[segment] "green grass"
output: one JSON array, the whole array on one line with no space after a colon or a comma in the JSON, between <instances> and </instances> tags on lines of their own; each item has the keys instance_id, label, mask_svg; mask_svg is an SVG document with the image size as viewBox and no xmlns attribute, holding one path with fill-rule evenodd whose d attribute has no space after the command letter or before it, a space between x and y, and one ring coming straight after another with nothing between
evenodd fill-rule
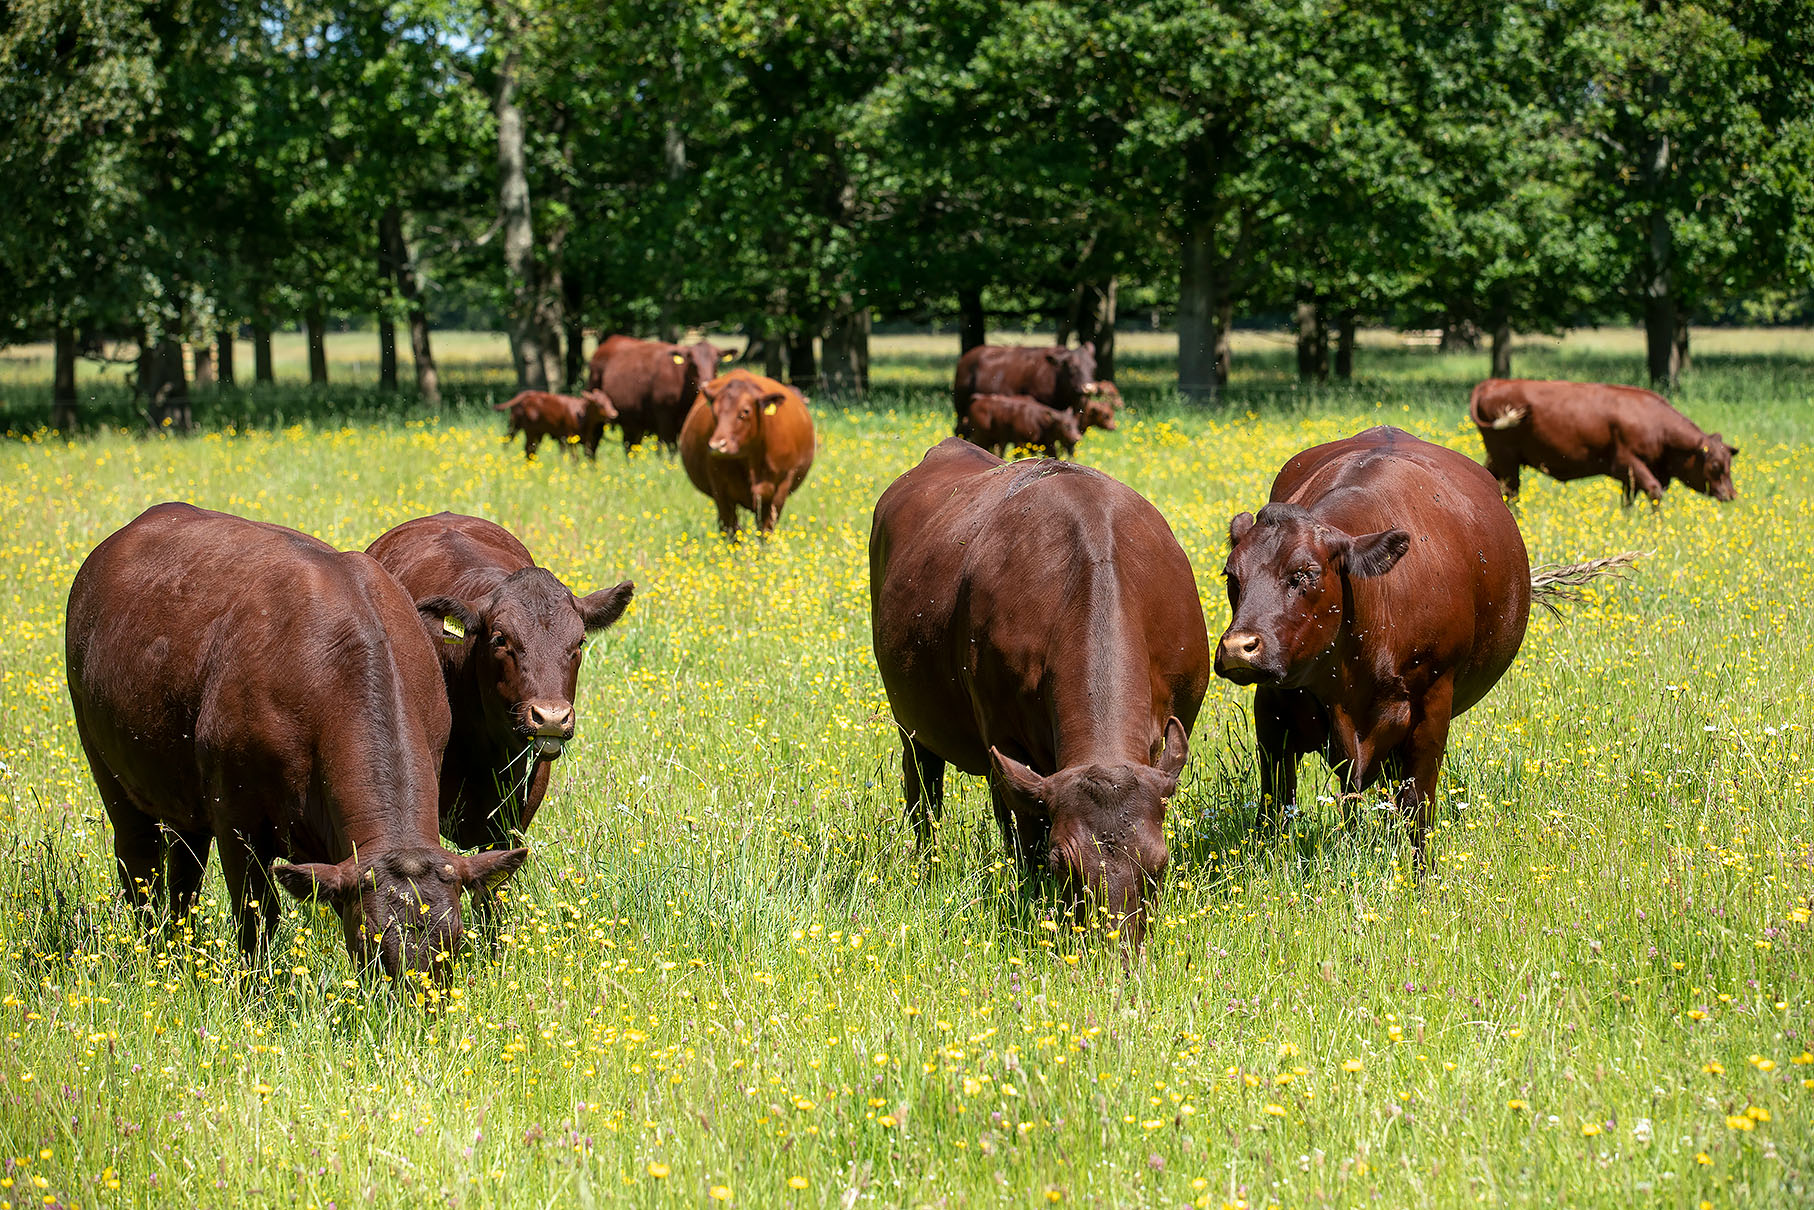
<instances>
[{"instance_id":1,"label":"green grass","mask_svg":"<svg viewBox=\"0 0 1814 1210\"><path fill-rule=\"evenodd\" d=\"M950 429L932 351L901 350L869 406L819 412L822 452L773 541L728 548L712 534L711 507L662 456L523 459L488 412L337 419L281 386L235 427L180 441L104 430L72 446L37 435L0 444L0 597L12 605L0 663L0 1160L11 1205L667 1205L874 1205L1781 1205L1809 1202L1814 1148L1810 926L1814 565L1809 363L1789 353L1705 351L1679 402L1742 447L1732 506L1673 489L1658 512L1619 509L1615 484L1528 479L1520 516L1535 563L1641 547L1653 556L1555 621L1538 616L1513 671L1454 729L1431 880L1413 886L1400 834L1375 811L1344 833L1327 805L1277 841L1249 837L1255 783L1247 692L1215 682L1170 816L1173 867L1145 960L1126 970L1112 949L1045 926L1047 899L1004 864L981 782L957 776L934 853L917 857L900 816L898 748L869 652L865 546L875 495ZM445 507L494 517L576 589L635 578L637 601L586 657L578 739L561 762L499 940L463 963L450 997L356 979L331 920L295 908L265 968L241 968L211 872L209 911L178 936L142 938L116 903L107 826L76 744L63 683L61 617L69 580L94 543L150 503L170 497L283 522L355 548L402 519ZM1298 391L1278 355L1250 355L1225 407L1192 412L1164 402L1164 353L1130 351L1122 377L1139 406L1116 435L1091 434L1080 454L1155 500L1193 561L1212 635L1227 622L1217 573L1229 514L1258 504L1279 462L1302 446L1386 420L1478 455L1461 407L1482 360L1378 349L1353 387ZM1632 378L1630 350L1532 348L1519 372ZM1305 761L1306 783L1331 789L1320 763Z\"/></svg>"}]
</instances>

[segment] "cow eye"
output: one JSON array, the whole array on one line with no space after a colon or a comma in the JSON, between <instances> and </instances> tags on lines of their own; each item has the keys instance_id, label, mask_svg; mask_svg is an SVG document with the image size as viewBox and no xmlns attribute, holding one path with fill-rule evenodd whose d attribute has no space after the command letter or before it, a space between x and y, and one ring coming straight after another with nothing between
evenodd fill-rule
<instances>
[{"instance_id":1,"label":"cow eye","mask_svg":"<svg viewBox=\"0 0 1814 1210\"><path fill-rule=\"evenodd\" d=\"M501 652L509 647L509 638L504 634L500 632L492 634L492 645L494 649Z\"/></svg>"}]
</instances>

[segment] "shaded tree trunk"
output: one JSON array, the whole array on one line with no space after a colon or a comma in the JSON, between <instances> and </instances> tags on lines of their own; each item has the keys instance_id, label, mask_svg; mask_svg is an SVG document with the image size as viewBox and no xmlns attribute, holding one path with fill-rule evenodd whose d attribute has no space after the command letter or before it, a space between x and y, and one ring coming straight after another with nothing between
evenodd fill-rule
<instances>
[{"instance_id":1,"label":"shaded tree trunk","mask_svg":"<svg viewBox=\"0 0 1814 1210\"><path fill-rule=\"evenodd\" d=\"M1182 233L1178 320L1179 360L1178 391L1190 402L1211 403L1219 393L1218 359L1225 330L1220 323L1226 287L1218 272L1215 241L1219 208L1215 199L1219 176L1219 144L1208 134L1193 139L1184 149L1184 197L1191 201Z\"/></svg>"},{"instance_id":2,"label":"shaded tree trunk","mask_svg":"<svg viewBox=\"0 0 1814 1210\"><path fill-rule=\"evenodd\" d=\"M1676 317L1675 352L1676 371L1678 375L1687 373L1691 367L1689 316L1686 307L1678 307Z\"/></svg>"},{"instance_id":3,"label":"shaded tree trunk","mask_svg":"<svg viewBox=\"0 0 1814 1210\"><path fill-rule=\"evenodd\" d=\"M267 323L254 323L253 328L253 340L255 384L270 384L274 382L274 372L271 341L271 330Z\"/></svg>"},{"instance_id":4,"label":"shaded tree trunk","mask_svg":"<svg viewBox=\"0 0 1814 1210\"><path fill-rule=\"evenodd\" d=\"M217 365L217 380L220 385L226 387L234 386L236 381L235 354L236 324L220 326L217 335L218 352Z\"/></svg>"},{"instance_id":5,"label":"shaded tree trunk","mask_svg":"<svg viewBox=\"0 0 1814 1210\"><path fill-rule=\"evenodd\" d=\"M503 249L511 296L509 316L512 356L519 389L549 390L547 344L527 176L524 119L516 100L521 51L511 45L500 64L494 110L496 118L500 217L504 235Z\"/></svg>"},{"instance_id":6,"label":"shaded tree trunk","mask_svg":"<svg viewBox=\"0 0 1814 1210\"><path fill-rule=\"evenodd\" d=\"M311 386L325 385L329 382L325 348L325 320L320 302L311 303L304 316L308 349L309 379Z\"/></svg>"},{"instance_id":7,"label":"shaded tree trunk","mask_svg":"<svg viewBox=\"0 0 1814 1210\"><path fill-rule=\"evenodd\" d=\"M967 352L986 343L986 331L987 315L983 305L981 287L967 287L958 290L960 351Z\"/></svg>"},{"instance_id":8,"label":"shaded tree trunk","mask_svg":"<svg viewBox=\"0 0 1814 1210\"><path fill-rule=\"evenodd\" d=\"M1226 387L1230 378L1232 362L1232 325L1234 309L1232 300L1224 299L1218 303L1216 311L1216 335L1214 373L1218 388Z\"/></svg>"},{"instance_id":9,"label":"shaded tree trunk","mask_svg":"<svg viewBox=\"0 0 1814 1210\"><path fill-rule=\"evenodd\" d=\"M138 351L135 370L134 390L135 396L149 398L158 375L155 349L150 339L147 328L142 324L136 328L135 335Z\"/></svg>"},{"instance_id":10,"label":"shaded tree trunk","mask_svg":"<svg viewBox=\"0 0 1814 1210\"><path fill-rule=\"evenodd\" d=\"M1328 327L1324 310L1313 297L1301 297L1296 306L1297 344L1297 368L1299 381L1323 383L1327 381L1329 372Z\"/></svg>"},{"instance_id":11,"label":"shaded tree trunk","mask_svg":"<svg viewBox=\"0 0 1814 1210\"><path fill-rule=\"evenodd\" d=\"M391 219L394 208L387 206L378 219L377 240L378 296L377 326L379 343L380 391L394 393L398 387L396 332L392 312L397 264L396 252L392 244L393 227Z\"/></svg>"},{"instance_id":12,"label":"shaded tree trunk","mask_svg":"<svg viewBox=\"0 0 1814 1210\"><path fill-rule=\"evenodd\" d=\"M215 383L212 345L205 343L192 346L194 369L193 384L198 389L212 387Z\"/></svg>"},{"instance_id":13,"label":"shaded tree trunk","mask_svg":"<svg viewBox=\"0 0 1814 1210\"><path fill-rule=\"evenodd\" d=\"M1493 325L1491 352L1491 378L1510 378L1512 373L1512 349L1513 331L1508 319L1501 318Z\"/></svg>"},{"instance_id":14,"label":"shaded tree trunk","mask_svg":"<svg viewBox=\"0 0 1814 1210\"><path fill-rule=\"evenodd\" d=\"M848 298L834 313L826 330L823 354L825 387L833 396L860 397L867 394L869 373L869 340L871 324L871 311L866 307L854 307Z\"/></svg>"},{"instance_id":15,"label":"shaded tree trunk","mask_svg":"<svg viewBox=\"0 0 1814 1210\"><path fill-rule=\"evenodd\" d=\"M1357 314L1352 310L1344 310L1339 314L1337 324L1337 341L1334 365L1334 374L1337 380L1346 382L1352 379L1357 322Z\"/></svg>"},{"instance_id":16,"label":"shaded tree trunk","mask_svg":"<svg viewBox=\"0 0 1814 1210\"><path fill-rule=\"evenodd\" d=\"M1472 321L1459 317L1453 313L1445 314L1438 348L1438 352L1475 351L1479 346L1479 330Z\"/></svg>"},{"instance_id":17,"label":"shaded tree trunk","mask_svg":"<svg viewBox=\"0 0 1814 1210\"><path fill-rule=\"evenodd\" d=\"M563 279L564 354L565 358L563 369L565 383L571 388L576 388L585 382L587 367L584 346L583 314L584 310L583 287L578 275L568 274Z\"/></svg>"},{"instance_id":18,"label":"shaded tree trunk","mask_svg":"<svg viewBox=\"0 0 1814 1210\"><path fill-rule=\"evenodd\" d=\"M76 425L78 401L76 383L76 364L77 356L76 333L68 324L58 324L54 337L53 409L53 426L65 437L73 436Z\"/></svg>"},{"instance_id":19,"label":"shaded tree trunk","mask_svg":"<svg viewBox=\"0 0 1814 1210\"><path fill-rule=\"evenodd\" d=\"M1649 218L1644 283L1644 321L1646 330L1647 368L1653 385L1666 389L1673 387L1681 370L1677 340L1678 311L1673 286L1673 231L1666 208L1659 200L1653 203ZM1670 170L1671 146L1668 136L1660 134L1651 145L1643 166L1644 181L1653 198L1659 195Z\"/></svg>"},{"instance_id":20,"label":"shaded tree trunk","mask_svg":"<svg viewBox=\"0 0 1814 1210\"><path fill-rule=\"evenodd\" d=\"M394 205L386 208L381 218L382 240L389 250L398 293L408 309L408 322L418 391L425 405L431 408L440 408L441 402L437 368L432 351L430 332L419 285L404 232L400 210Z\"/></svg>"},{"instance_id":21,"label":"shaded tree trunk","mask_svg":"<svg viewBox=\"0 0 1814 1210\"><path fill-rule=\"evenodd\" d=\"M172 336L163 336L150 349L150 379L146 385L149 420L154 428L167 428L174 432L187 433L194 427L185 367L182 341Z\"/></svg>"},{"instance_id":22,"label":"shaded tree trunk","mask_svg":"<svg viewBox=\"0 0 1814 1210\"><path fill-rule=\"evenodd\" d=\"M1118 277L1111 275L1103 281L1083 284L1078 290L1075 331L1079 343L1090 342L1095 346L1096 373L1099 379L1113 380L1115 368L1115 348L1118 284Z\"/></svg>"},{"instance_id":23,"label":"shaded tree trunk","mask_svg":"<svg viewBox=\"0 0 1814 1210\"><path fill-rule=\"evenodd\" d=\"M398 388L398 362L395 324L387 312L380 312L378 322L380 390L393 394Z\"/></svg>"},{"instance_id":24,"label":"shaded tree trunk","mask_svg":"<svg viewBox=\"0 0 1814 1210\"><path fill-rule=\"evenodd\" d=\"M819 379L814 347L814 337L810 330L803 330L788 333L787 342L788 381L802 392L817 389Z\"/></svg>"}]
</instances>

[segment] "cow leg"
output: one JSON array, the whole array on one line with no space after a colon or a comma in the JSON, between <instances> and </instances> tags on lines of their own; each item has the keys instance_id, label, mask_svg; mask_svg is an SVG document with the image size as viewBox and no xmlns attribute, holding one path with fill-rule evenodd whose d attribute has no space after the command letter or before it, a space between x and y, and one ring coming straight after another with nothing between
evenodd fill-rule
<instances>
[{"instance_id":1,"label":"cow leg","mask_svg":"<svg viewBox=\"0 0 1814 1210\"><path fill-rule=\"evenodd\" d=\"M269 866L276 856L276 845L263 837L252 838L240 833L220 837L219 849L223 875L229 895L229 904L238 925L238 940L242 953L249 962L258 961L279 913L278 891L271 879Z\"/></svg>"},{"instance_id":2,"label":"cow leg","mask_svg":"<svg viewBox=\"0 0 1814 1210\"><path fill-rule=\"evenodd\" d=\"M737 504L727 495L717 493L714 497L721 533L727 539L734 539L738 532Z\"/></svg>"},{"instance_id":3,"label":"cow leg","mask_svg":"<svg viewBox=\"0 0 1814 1210\"><path fill-rule=\"evenodd\" d=\"M525 455L526 459L533 457L541 439L541 434L531 430L525 430Z\"/></svg>"},{"instance_id":4,"label":"cow leg","mask_svg":"<svg viewBox=\"0 0 1814 1210\"><path fill-rule=\"evenodd\" d=\"M164 840L158 823L131 803L110 774L96 766L94 770L103 801L113 826L116 868L125 899L145 917L148 927L155 915L157 893L160 885Z\"/></svg>"},{"instance_id":5,"label":"cow leg","mask_svg":"<svg viewBox=\"0 0 1814 1210\"><path fill-rule=\"evenodd\" d=\"M991 792L996 819L1003 836L1004 846L1017 862L1023 874L1029 877L1037 876L1043 866L1049 842L1050 821L1029 818L1016 812L1005 789L991 780Z\"/></svg>"},{"instance_id":6,"label":"cow leg","mask_svg":"<svg viewBox=\"0 0 1814 1210\"><path fill-rule=\"evenodd\" d=\"M778 524L785 503L795 482L796 476L795 472L790 472L781 482L776 485L770 502L770 514L768 529L771 533Z\"/></svg>"},{"instance_id":7,"label":"cow leg","mask_svg":"<svg viewBox=\"0 0 1814 1210\"><path fill-rule=\"evenodd\" d=\"M1662 487L1647 465L1633 453L1622 446L1616 450L1614 465L1622 487L1622 504L1628 507L1640 491L1649 497L1653 504L1659 504L1662 496Z\"/></svg>"},{"instance_id":8,"label":"cow leg","mask_svg":"<svg viewBox=\"0 0 1814 1210\"><path fill-rule=\"evenodd\" d=\"M946 761L908 736L903 735L903 772L907 819L913 826L918 844L923 847L930 841L934 824L942 815Z\"/></svg>"},{"instance_id":9,"label":"cow leg","mask_svg":"<svg viewBox=\"0 0 1814 1210\"><path fill-rule=\"evenodd\" d=\"M774 486L767 483L757 481L752 477L750 484L750 496L758 530L763 537L769 536L775 528L775 514L773 510Z\"/></svg>"},{"instance_id":10,"label":"cow leg","mask_svg":"<svg viewBox=\"0 0 1814 1210\"><path fill-rule=\"evenodd\" d=\"M212 832L205 829L193 831L179 831L172 829L166 832L166 863L168 872L170 913L173 922L181 921L189 915L199 895L213 838Z\"/></svg>"},{"instance_id":11,"label":"cow leg","mask_svg":"<svg viewBox=\"0 0 1814 1210\"><path fill-rule=\"evenodd\" d=\"M1520 491L1520 464L1515 455L1495 448L1490 441L1487 445L1487 457L1486 468L1499 484L1502 496L1509 502L1516 500Z\"/></svg>"},{"instance_id":12,"label":"cow leg","mask_svg":"<svg viewBox=\"0 0 1814 1210\"><path fill-rule=\"evenodd\" d=\"M1297 766L1300 755L1321 750L1326 746L1328 730L1320 704L1305 691L1262 686L1255 690L1254 711L1260 779L1260 799L1255 832L1275 832L1285 812L1296 809L1298 792Z\"/></svg>"},{"instance_id":13,"label":"cow leg","mask_svg":"<svg viewBox=\"0 0 1814 1210\"><path fill-rule=\"evenodd\" d=\"M1427 870L1427 836L1434 824L1437 810L1436 786L1450 728L1453 699L1453 683L1446 678L1430 688L1419 707L1418 717L1399 750L1403 780L1397 790L1397 806L1411 820L1415 867L1419 875Z\"/></svg>"}]
</instances>

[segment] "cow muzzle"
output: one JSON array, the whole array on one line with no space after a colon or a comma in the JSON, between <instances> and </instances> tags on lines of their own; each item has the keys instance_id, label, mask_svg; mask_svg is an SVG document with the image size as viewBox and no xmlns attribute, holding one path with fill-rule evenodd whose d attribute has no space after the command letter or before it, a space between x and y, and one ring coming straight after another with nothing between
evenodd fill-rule
<instances>
[{"instance_id":1,"label":"cow muzzle","mask_svg":"<svg viewBox=\"0 0 1814 1210\"><path fill-rule=\"evenodd\" d=\"M727 438L715 436L708 441L708 450L715 455L724 456L735 456L739 451L739 444Z\"/></svg>"},{"instance_id":2,"label":"cow muzzle","mask_svg":"<svg viewBox=\"0 0 1814 1210\"><path fill-rule=\"evenodd\" d=\"M551 702L531 702L526 704L524 711L531 740L538 756L552 758L561 756L566 742L572 738L575 728L575 715L571 703L555 701Z\"/></svg>"},{"instance_id":3,"label":"cow muzzle","mask_svg":"<svg viewBox=\"0 0 1814 1210\"><path fill-rule=\"evenodd\" d=\"M1252 632L1232 630L1224 634L1218 646L1215 659L1215 673L1239 685L1253 684L1263 680L1278 679L1278 672L1267 666L1268 658L1267 645L1261 635Z\"/></svg>"}]
</instances>

